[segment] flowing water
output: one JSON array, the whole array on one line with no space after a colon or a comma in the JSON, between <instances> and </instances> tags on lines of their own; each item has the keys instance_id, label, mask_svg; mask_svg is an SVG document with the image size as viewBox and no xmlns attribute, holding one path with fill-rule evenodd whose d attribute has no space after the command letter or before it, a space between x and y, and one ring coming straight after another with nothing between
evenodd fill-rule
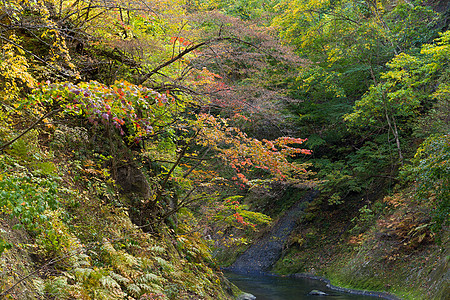
<instances>
[{"instance_id":1,"label":"flowing water","mask_svg":"<svg viewBox=\"0 0 450 300\"><path fill-rule=\"evenodd\" d=\"M314 190L305 194L305 196L288 210L271 229L266 235L252 245L240 256L236 260L230 267L223 269L226 271L225 276L243 291L250 293L256 296L256 300L291 300L314 299L358 300L374 300L376 297L364 295L357 295L340 292L327 288L326 284L318 280L299 278L283 277L264 275L279 258L285 245L287 239L294 228L299 217L303 212L304 204L312 201L317 194ZM318 290L326 293L328 296L307 295L313 290Z\"/></svg>"},{"instance_id":2,"label":"flowing water","mask_svg":"<svg viewBox=\"0 0 450 300\"><path fill-rule=\"evenodd\" d=\"M266 275L246 275L248 274L243 275L234 273L225 273L226 277L243 291L250 293L256 296L256 300L301 300L314 299L318 300L322 299L339 300L373 300L377 297L356 295L334 291L326 287L326 284L317 280L299 278L281 277ZM328 294L328 296L322 296L308 295L308 293L313 290L319 290Z\"/></svg>"}]
</instances>

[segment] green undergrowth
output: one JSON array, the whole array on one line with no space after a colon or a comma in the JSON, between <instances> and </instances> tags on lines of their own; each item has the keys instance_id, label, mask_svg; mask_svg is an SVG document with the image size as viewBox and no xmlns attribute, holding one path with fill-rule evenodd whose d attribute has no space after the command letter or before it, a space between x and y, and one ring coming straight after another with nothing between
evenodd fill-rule
<instances>
[{"instance_id":1,"label":"green undergrowth","mask_svg":"<svg viewBox=\"0 0 450 300\"><path fill-rule=\"evenodd\" d=\"M95 152L86 142L81 150L76 137L68 140L62 138L71 136L66 127L61 127L45 135L47 140L41 139L45 131L37 130L30 132L21 143L16 143L0 155L1 170L0 179L0 222L0 298L11 299L230 299L231 295L224 291L233 289L215 268L207 242L193 229L192 213L179 213L176 227L167 225L156 218L149 226L140 227L133 223L126 203L128 195L121 192L112 179L103 154ZM45 141L51 148L41 147Z\"/></svg>"}]
</instances>

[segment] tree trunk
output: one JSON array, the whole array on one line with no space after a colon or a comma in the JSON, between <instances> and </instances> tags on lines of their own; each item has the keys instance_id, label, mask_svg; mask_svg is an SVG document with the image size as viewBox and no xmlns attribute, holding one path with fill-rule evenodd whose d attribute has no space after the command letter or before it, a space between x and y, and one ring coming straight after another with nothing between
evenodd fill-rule
<instances>
[{"instance_id":1,"label":"tree trunk","mask_svg":"<svg viewBox=\"0 0 450 300\"><path fill-rule=\"evenodd\" d=\"M402 167L403 165L403 156L402 154L400 142L397 128L395 120L395 119L392 115L392 123L386 108L385 113L386 119L388 123L388 125L390 129L393 134L395 139L401 165Z\"/></svg>"}]
</instances>

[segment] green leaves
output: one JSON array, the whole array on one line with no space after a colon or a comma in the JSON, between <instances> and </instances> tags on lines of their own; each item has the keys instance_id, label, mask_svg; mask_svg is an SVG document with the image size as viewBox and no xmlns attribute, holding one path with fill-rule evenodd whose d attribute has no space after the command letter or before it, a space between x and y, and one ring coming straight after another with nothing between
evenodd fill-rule
<instances>
[{"instance_id":1,"label":"green leaves","mask_svg":"<svg viewBox=\"0 0 450 300\"><path fill-rule=\"evenodd\" d=\"M17 219L18 223L12 229L18 229L23 227L37 235L47 235L51 234L56 235L53 231L52 226L48 226L48 211L55 210L59 207L58 194L58 183L51 178L47 178L37 177L27 173L17 172L4 176L0 174L0 212L5 215ZM3 241L0 237L0 254L6 249L12 248L12 244Z\"/></svg>"},{"instance_id":2,"label":"green leaves","mask_svg":"<svg viewBox=\"0 0 450 300\"><path fill-rule=\"evenodd\" d=\"M347 114L344 118L352 126L362 131L366 129L374 131L383 128L394 137L398 150L400 162L403 160L400 142L400 136L412 128L414 123L421 113L426 112L433 106L433 98L439 99L441 107L445 109L445 103L442 107L443 102L448 102L445 97L449 80L447 71L450 58L448 31L441 38L436 40L434 44L424 45L420 54L414 55L402 53L393 58L388 64L389 70L381 75L381 82L371 86L367 93L359 100L355 104L353 113ZM436 92L436 86L441 86Z\"/></svg>"},{"instance_id":3,"label":"green leaves","mask_svg":"<svg viewBox=\"0 0 450 300\"><path fill-rule=\"evenodd\" d=\"M433 226L434 230L440 229L444 225L448 225L450 221L450 143L450 134L438 135L430 136L418 149L411 165L404 168L404 174L411 180L417 183L417 190L415 196L417 200L431 205L434 209L434 219L435 223Z\"/></svg>"},{"instance_id":4,"label":"green leaves","mask_svg":"<svg viewBox=\"0 0 450 300\"><path fill-rule=\"evenodd\" d=\"M397 47L403 51L407 49L417 47L428 42L435 37L439 28L437 24L439 15L430 7L419 5L411 5L405 1L404 2L400 2L385 16L386 24L390 29L388 33L390 35L393 42Z\"/></svg>"},{"instance_id":5,"label":"green leaves","mask_svg":"<svg viewBox=\"0 0 450 300\"><path fill-rule=\"evenodd\" d=\"M443 34L441 38L436 40L434 44L424 45L420 54L416 55L411 55L403 53L398 55L387 64L390 70L381 75L382 82L376 86L372 86L366 94L355 105L355 112L346 116L345 119L352 122L356 121L357 118L374 120L376 118L382 118L387 113L405 117L417 115L419 106L426 106L431 97L440 98L446 94L448 79L447 75L450 57L450 47L449 38L450 34L448 31ZM437 91L433 92L437 83L440 86ZM439 83L443 84L441 87Z\"/></svg>"},{"instance_id":6,"label":"green leaves","mask_svg":"<svg viewBox=\"0 0 450 300\"><path fill-rule=\"evenodd\" d=\"M12 248L13 244L10 243L5 241L4 240L0 238L0 257L2 253L6 250L8 250Z\"/></svg>"},{"instance_id":7,"label":"green leaves","mask_svg":"<svg viewBox=\"0 0 450 300\"><path fill-rule=\"evenodd\" d=\"M39 223L46 220L45 212L47 209L54 210L58 208L57 191L57 183L50 179L36 177L24 174L19 174L6 177L0 179L0 206L3 213L6 213L18 218L23 226L29 229L35 230L39 230Z\"/></svg>"}]
</instances>

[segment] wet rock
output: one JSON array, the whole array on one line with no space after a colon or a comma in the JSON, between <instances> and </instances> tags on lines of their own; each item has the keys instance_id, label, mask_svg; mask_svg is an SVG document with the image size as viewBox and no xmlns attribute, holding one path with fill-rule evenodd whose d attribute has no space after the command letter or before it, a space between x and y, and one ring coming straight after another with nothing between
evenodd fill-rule
<instances>
[{"instance_id":1,"label":"wet rock","mask_svg":"<svg viewBox=\"0 0 450 300\"><path fill-rule=\"evenodd\" d=\"M255 300L256 298L255 296L249 293L244 293L240 295L239 295L237 299L235 300Z\"/></svg>"},{"instance_id":2,"label":"wet rock","mask_svg":"<svg viewBox=\"0 0 450 300\"><path fill-rule=\"evenodd\" d=\"M324 292L317 290L312 290L312 291L308 293L308 295L312 295L323 296L327 296L328 294Z\"/></svg>"}]
</instances>

